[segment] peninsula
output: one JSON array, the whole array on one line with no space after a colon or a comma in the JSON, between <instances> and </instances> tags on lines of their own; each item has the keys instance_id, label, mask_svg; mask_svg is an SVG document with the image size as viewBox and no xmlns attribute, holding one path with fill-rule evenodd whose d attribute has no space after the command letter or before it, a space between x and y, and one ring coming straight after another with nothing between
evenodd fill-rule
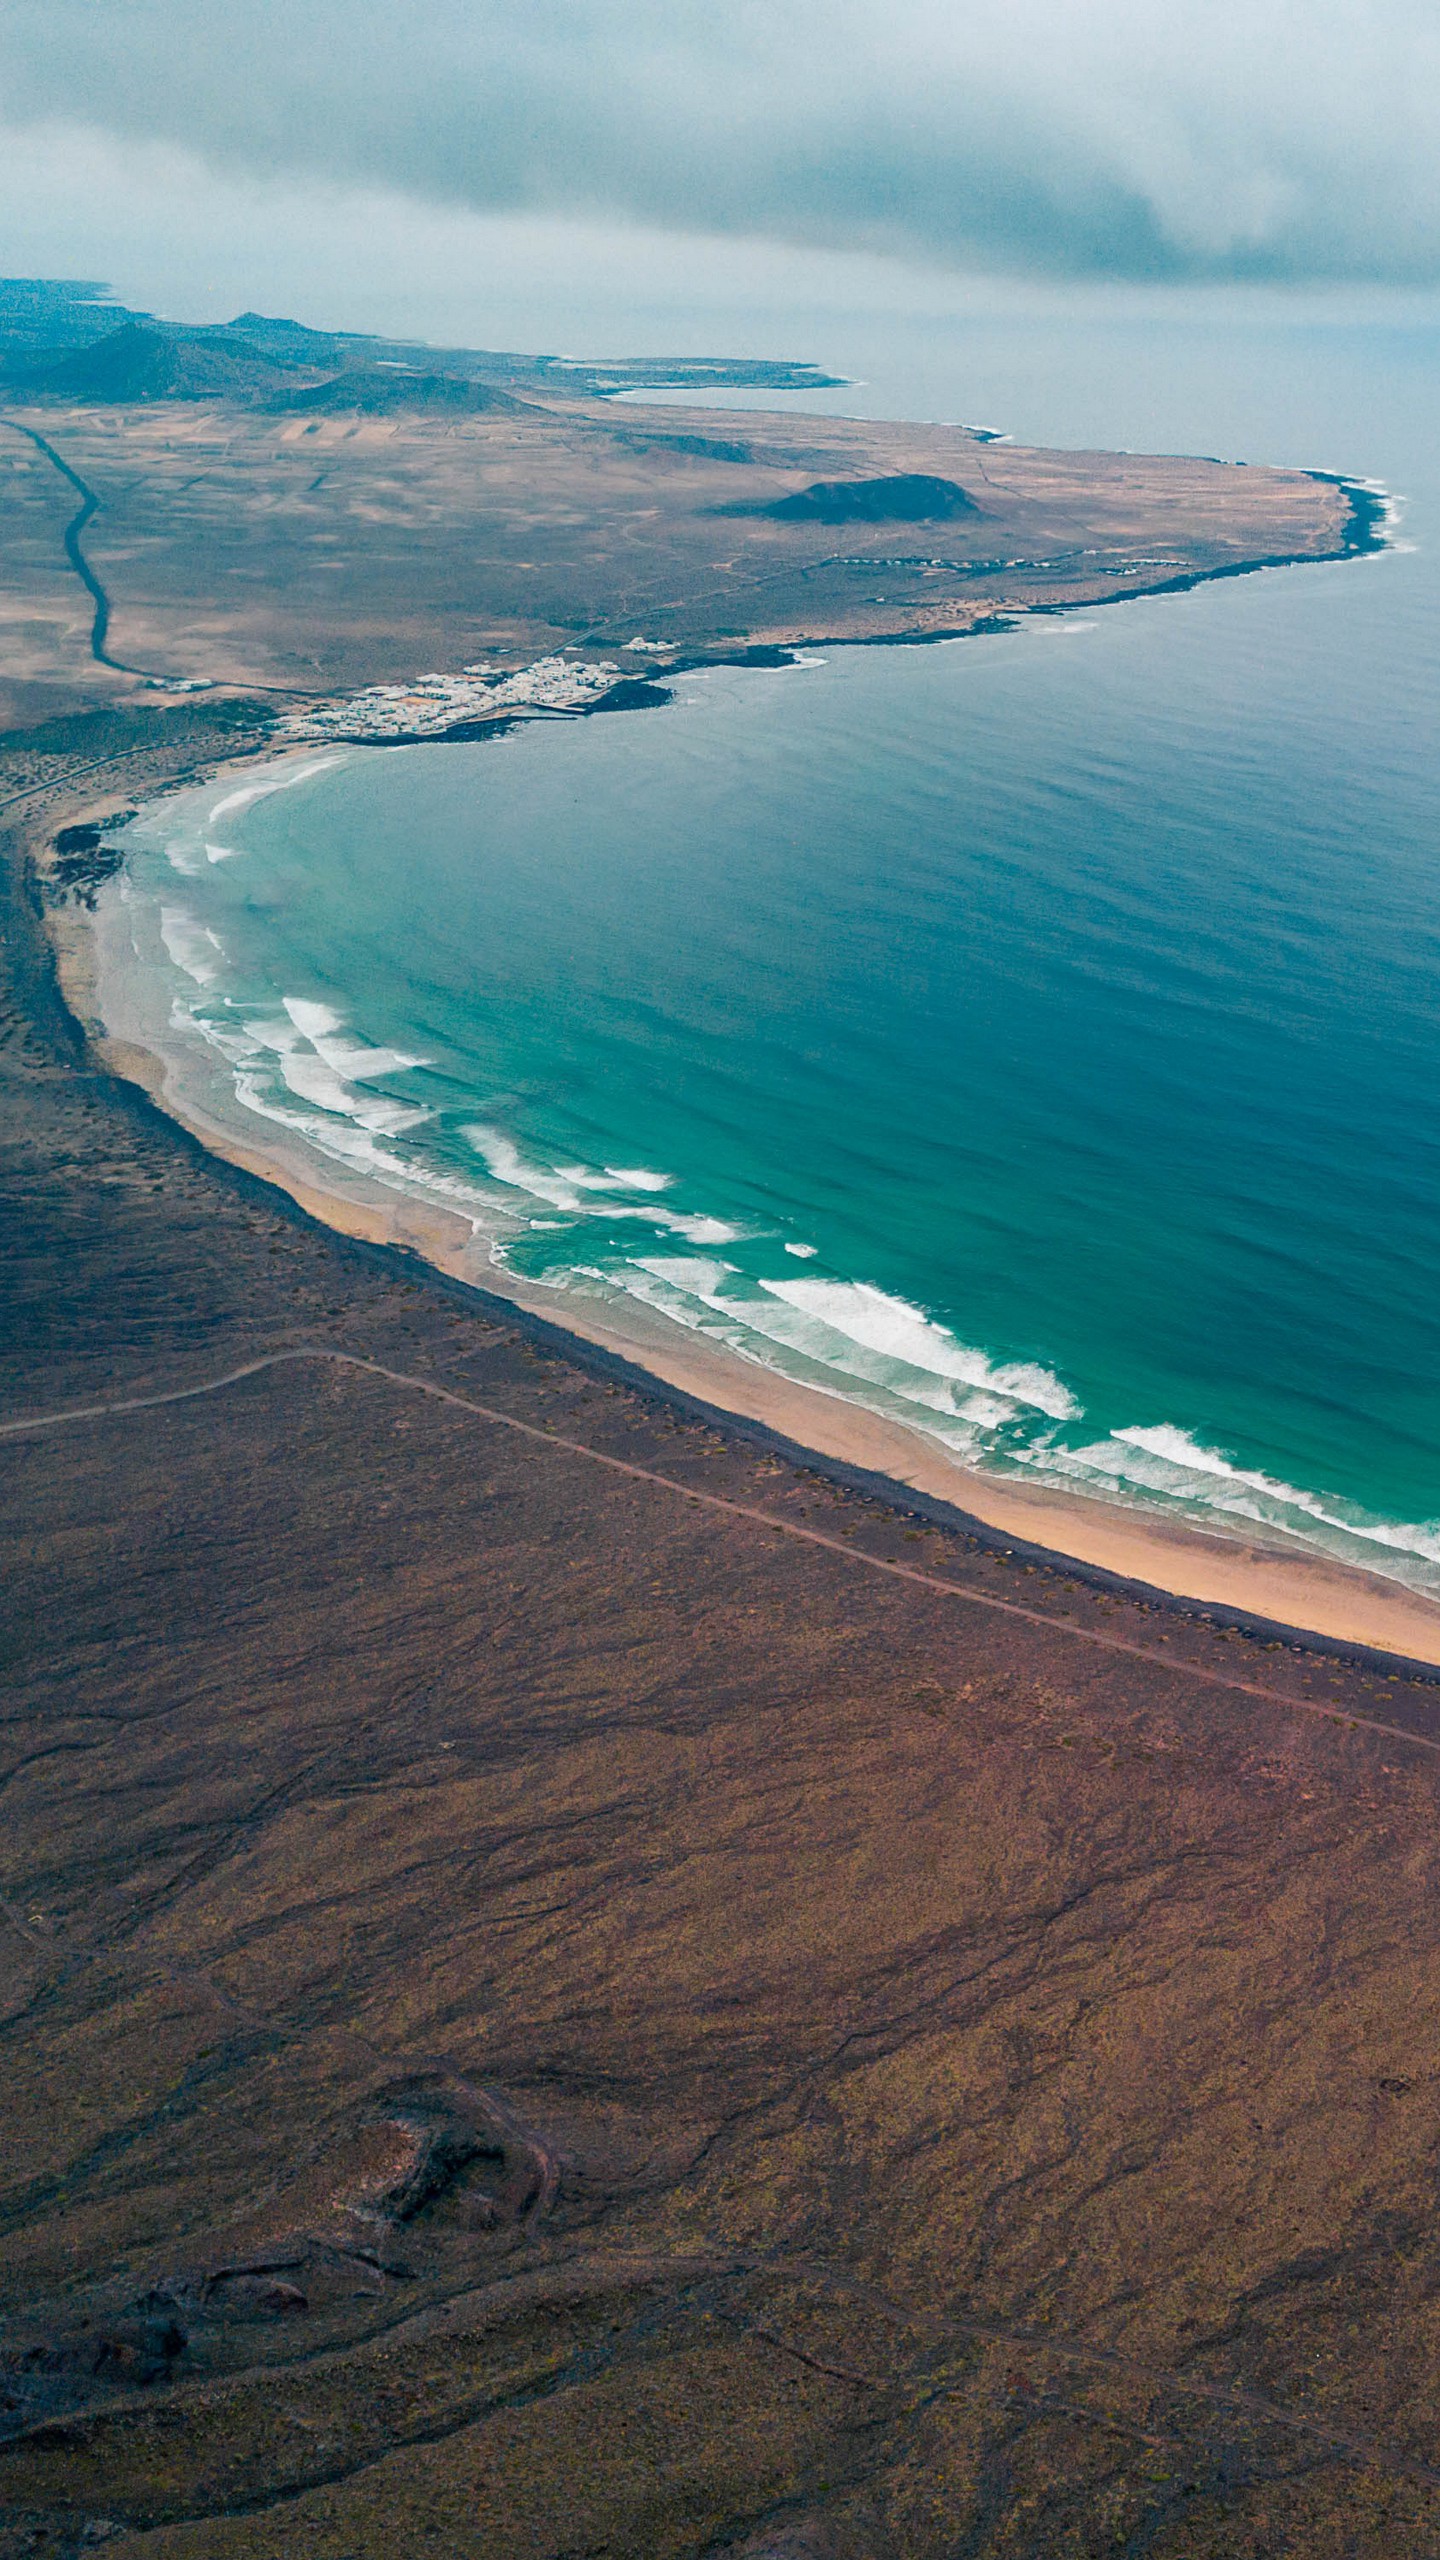
<instances>
[{"instance_id":1,"label":"peninsula","mask_svg":"<svg viewBox=\"0 0 1440 2560\"><path fill-rule=\"evenodd\" d=\"M1377 502L1319 475L1194 459L1027 449L963 427L893 425L811 414L707 416L654 404L665 388L819 388L829 379L801 366L577 366L356 342L247 317L222 330L165 331L96 303L53 300L41 310L0 286L0 409L6 539L0 555L0 652L11 728L36 712L131 705L169 687L257 695L276 709L483 666L498 679L554 657L649 675L671 663L830 640L928 639L987 626L1006 614L1090 605L1288 560L1326 560L1370 539ZM61 323L98 332L60 356L33 340ZM625 387L644 389L645 408L616 405Z\"/></svg>"}]
</instances>

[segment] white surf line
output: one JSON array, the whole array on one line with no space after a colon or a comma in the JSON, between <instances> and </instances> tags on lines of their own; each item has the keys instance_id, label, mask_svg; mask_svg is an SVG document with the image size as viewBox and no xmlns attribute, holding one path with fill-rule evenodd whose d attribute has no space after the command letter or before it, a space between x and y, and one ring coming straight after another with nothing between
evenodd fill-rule
<instances>
[{"instance_id":1,"label":"white surf line","mask_svg":"<svg viewBox=\"0 0 1440 2560\"><path fill-rule=\"evenodd\" d=\"M727 1516L741 1519L901 1580L1039 1627L1056 1630L1097 1648L1145 1662L1219 1690L1253 1696L1288 1710L1382 1735L1440 1756L1440 1740L1334 1705L1285 1693L979 1590L895 1560L878 1557L839 1538L688 1484L462 1396L439 1383L396 1371L362 1356L323 1346L305 1346L266 1354L201 1384L0 1423L0 1439L157 1408L214 1394L277 1365L317 1360L349 1368L424 1395L552 1449L560 1449L634 1481L655 1485Z\"/></svg>"}]
</instances>

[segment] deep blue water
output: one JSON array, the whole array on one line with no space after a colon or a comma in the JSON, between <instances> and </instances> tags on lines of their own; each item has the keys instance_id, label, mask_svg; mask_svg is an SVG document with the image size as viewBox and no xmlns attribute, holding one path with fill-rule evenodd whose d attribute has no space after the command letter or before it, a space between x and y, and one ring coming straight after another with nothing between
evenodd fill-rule
<instances>
[{"instance_id":1,"label":"deep blue water","mask_svg":"<svg viewBox=\"0 0 1440 2560\"><path fill-rule=\"evenodd\" d=\"M982 419L1030 438L1255 455L1370 474L1406 496L1401 551L1343 566L1280 571L941 648L828 652L824 665L684 679L671 709L525 731L496 745L348 752L305 782L215 814L227 786L167 804L135 830L131 911L146 956L163 905L176 1000L234 1071L239 1110L286 1116L334 1155L469 1205L514 1266L565 1289L634 1296L748 1354L917 1422L984 1463L1196 1515L1269 1521L1337 1553L1440 1589L1440 855L1434 713L1440 590L1425 543L1437 477L1431 442L1440 353L1434 332L1268 326L992 330L942 350L895 333L833 356L871 378L821 405Z\"/></svg>"}]
</instances>

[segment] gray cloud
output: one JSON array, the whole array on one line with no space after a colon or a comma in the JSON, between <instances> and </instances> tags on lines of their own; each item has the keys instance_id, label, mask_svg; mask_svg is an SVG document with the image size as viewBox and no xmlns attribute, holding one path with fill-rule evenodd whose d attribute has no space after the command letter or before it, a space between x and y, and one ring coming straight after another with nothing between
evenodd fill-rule
<instances>
[{"instance_id":1,"label":"gray cloud","mask_svg":"<svg viewBox=\"0 0 1440 2560\"><path fill-rule=\"evenodd\" d=\"M183 146L244 175L384 185L431 204L632 218L666 227L899 252L964 267L1147 280L1378 280L1428 284L1440 278L1440 14L1425 0L1096 0L825 0L312 0L8 0L0 26L0 112L13 127L50 119Z\"/></svg>"}]
</instances>

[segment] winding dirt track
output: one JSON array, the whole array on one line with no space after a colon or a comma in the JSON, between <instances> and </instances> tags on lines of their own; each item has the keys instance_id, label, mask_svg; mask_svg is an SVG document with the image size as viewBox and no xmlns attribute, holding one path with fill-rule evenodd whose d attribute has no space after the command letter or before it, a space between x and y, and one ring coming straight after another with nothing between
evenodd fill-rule
<instances>
[{"instance_id":1,"label":"winding dirt track","mask_svg":"<svg viewBox=\"0 0 1440 2560\"><path fill-rule=\"evenodd\" d=\"M1092 1647L1147 1662L1211 1688L1264 1700L1286 1710L1374 1733L1440 1756L1440 1740L1345 1708L1306 1699L1112 1635L860 1548L757 1506L741 1504L472 1400L442 1385L328 1346L295 1346L260 1356L199 1384L0 1422L0 1439L102 1420L219 1393L271 1367L316 1360L362 1372L445 1404L553 1450L559 1449L623 1476L662 1487L688 1502L755 1523L777 1534L828 1551L871 1570L1037 1626L1055 1628Z\"/></svg>"}]
</instances>

